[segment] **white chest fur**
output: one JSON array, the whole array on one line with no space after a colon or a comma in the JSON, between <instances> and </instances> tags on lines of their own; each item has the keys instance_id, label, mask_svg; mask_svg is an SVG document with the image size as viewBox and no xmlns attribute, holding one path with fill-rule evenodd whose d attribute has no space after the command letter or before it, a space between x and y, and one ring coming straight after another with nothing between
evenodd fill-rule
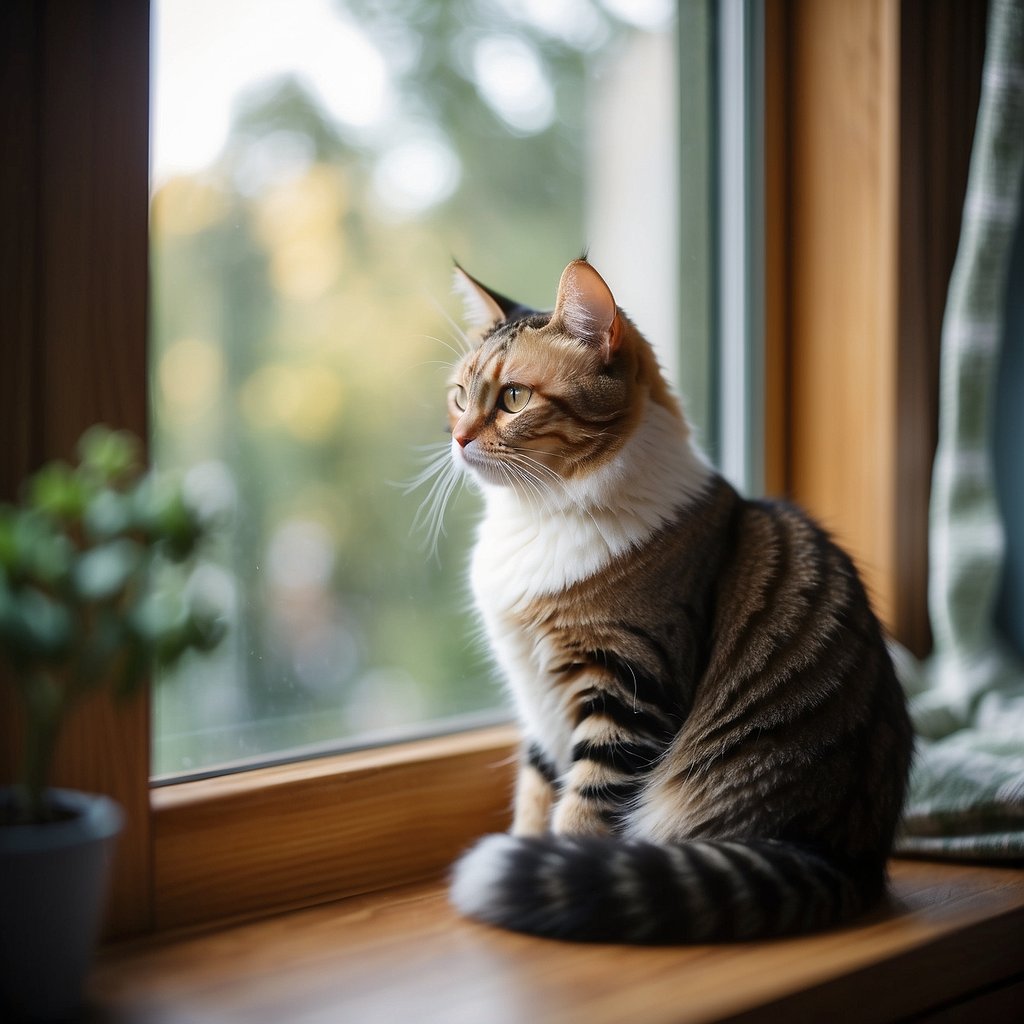
<instances>
[{"instance_id":1,"label":"white chest fur","mask_svg":"<svg viewBox=\"0 0 1024 1024\"><path fill-rule=\"evenodd\" d=\"M542 505L534 494L522 495L511 488L485 485L486 507L472 561L470 582L493 652L510 685L522 723L558 759L569 754L568 717L561 706L572 694L553 686L543 638L531 634L528 611L536 598L560 592L574 583L601 571L612 559L647 539L701 493L712 473L702 456L690 446L684 425L666 409L650 403L645 420L614 459L589 476L550 493Z\"/></svg>"}]
</instances>

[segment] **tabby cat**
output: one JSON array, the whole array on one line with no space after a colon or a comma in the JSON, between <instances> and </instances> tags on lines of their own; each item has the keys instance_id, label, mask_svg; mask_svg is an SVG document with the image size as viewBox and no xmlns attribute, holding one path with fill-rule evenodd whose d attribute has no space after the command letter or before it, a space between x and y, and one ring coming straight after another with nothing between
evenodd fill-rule
<instances>
[{"instance_id":1,"label":"tabby cat","mask_svg":"<svg viewBox=\"0 0 1024 1024\"><path fill-rule=\"evenodd\" d=\"M912 739L904 702L880 629L850 559L805 514L786 504L742 499L702 458L648 343L619 308L597 271L583 258L564 269L553 313L535 313L456 271L465 295L483 320L477 341L456 366L449 391L450 458L481 485L486 507L470 569L472 588L495 658L508 679L524 738L511 834L486 836L456 864L451 890L452 902L467 915L511 929L568 939L648 943L749 939L810 931L842 921L872 905L884 892L886 861L903 799Z\"/></svg>"}]
</instances>

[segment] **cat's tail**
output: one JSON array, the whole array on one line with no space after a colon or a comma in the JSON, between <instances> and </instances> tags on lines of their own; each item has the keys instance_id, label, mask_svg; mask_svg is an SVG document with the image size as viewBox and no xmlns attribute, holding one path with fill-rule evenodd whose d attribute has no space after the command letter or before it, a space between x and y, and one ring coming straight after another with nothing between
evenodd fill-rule
<instances>
[{"instance_id":1,"label":"cat's tail","mask_svg":"<svg viewBox=\"0 0 1024 1024\"><path fill-rule=\"evenodd\" d=\"M819 930L856 915L880 897L884 888L883 868L857 874L801 847L778 841L697 841L666 845L623 839L561 836L519 837L504 834L486 836L456 864L450 895L455 906L468 916L517 931L570 940L639 943L675 943L757 939Z\"/></svg>"}]
</instances>

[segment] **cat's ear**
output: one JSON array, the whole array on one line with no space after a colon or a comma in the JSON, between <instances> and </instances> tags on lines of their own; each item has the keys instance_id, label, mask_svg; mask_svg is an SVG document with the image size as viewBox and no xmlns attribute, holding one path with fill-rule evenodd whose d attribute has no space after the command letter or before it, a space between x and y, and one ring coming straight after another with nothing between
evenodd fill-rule
<instances>
[{"instance_id":1,"label":"cat's ear","mask_svg":"<svg viewBox=\"0 0 1024 1024\"><path fill-rule=\"evenodd\" d=\"M465 308L464 315L470 326L476 328L488 328L527 311L526 307L488 288L467 273L460 265L456 262L454 266L453 283L454 291L463 299Z\"/></svg>"},{"instance_id":2,"label":"cat's ear","mask_svg":"<svg viewBox=\"0 0 1024 1024\"><path fill-rule=\"evenodd\" d=\"M588 344L600 347L606 363L611 361L621 344L622 325L612 293L598 272L583 258L569 263L561 276L553 319L566 333Z\"/></svg>"}]
</instances>

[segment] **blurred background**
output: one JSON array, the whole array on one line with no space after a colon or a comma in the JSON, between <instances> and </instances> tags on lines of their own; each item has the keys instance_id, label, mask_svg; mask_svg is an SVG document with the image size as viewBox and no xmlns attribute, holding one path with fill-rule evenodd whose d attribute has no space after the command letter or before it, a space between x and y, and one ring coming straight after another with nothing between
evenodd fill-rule
<instances>
[{"instance_id":1,"label":"blurred background","mask_svg":"<svg viewBox=\"0 0 1024 1024\"><path fill-rule=\"evenodd\" d=\"M232 631L215 658L184 663L155 689L154 772L158 777L360 744L486 720L502 712L502 691L477 635L464 583L476 502L468 490L451 503L435 555L413 523L428 489L404 490L445 435L444 382L458 345L458 307L449 295L452 256L479 278L523 302L550 309L561 268L586 246L623 305L657 344L671 373L680 374L679 281L702 281L699 255L679 259L679 14L671 0L192 0L160 0L155 4L152 169L152 449L161 468L178 468L198 498L226 519L227 527L193 582L229 610ZM699 424L704 395L696 382L686 393Z\"/></svg>"}]
</instances>

